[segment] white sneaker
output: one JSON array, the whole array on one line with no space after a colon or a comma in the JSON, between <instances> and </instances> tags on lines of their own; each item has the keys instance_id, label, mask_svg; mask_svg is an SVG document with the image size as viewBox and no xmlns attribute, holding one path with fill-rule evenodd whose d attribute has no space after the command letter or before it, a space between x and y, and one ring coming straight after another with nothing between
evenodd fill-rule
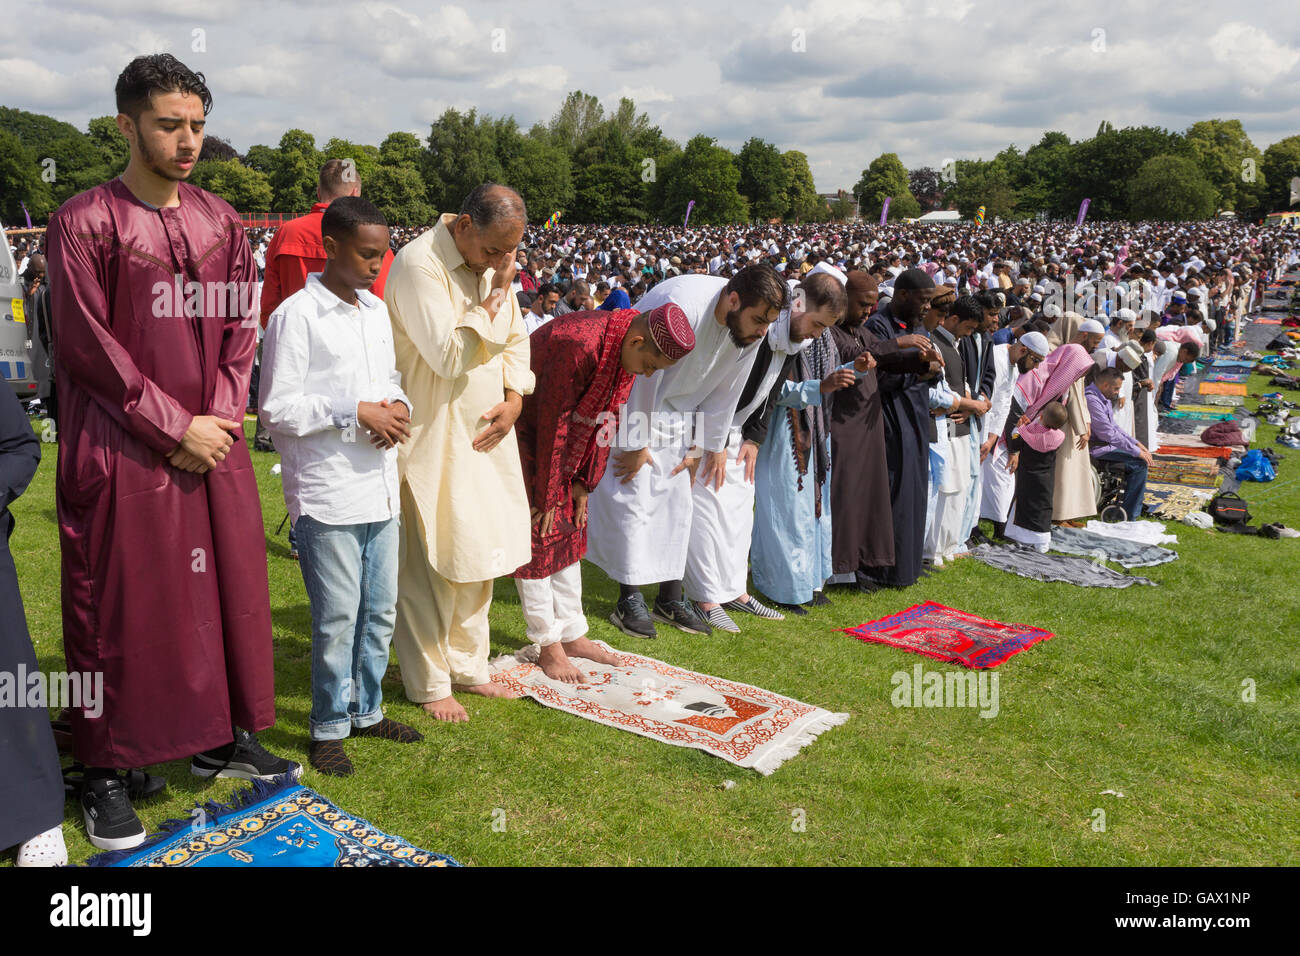
<instances>
[{"instance_id":1,"label":"white sneaker","mask_svg":"<svg viewBox=\"0 0 1300 956\"><path fill-rule=\"evenodd\" d=\"M16 867L59 867L68 865L68 855L62 831L62 825L60 824L19 844L16 862Z\"/></svg>"}]
</instances>

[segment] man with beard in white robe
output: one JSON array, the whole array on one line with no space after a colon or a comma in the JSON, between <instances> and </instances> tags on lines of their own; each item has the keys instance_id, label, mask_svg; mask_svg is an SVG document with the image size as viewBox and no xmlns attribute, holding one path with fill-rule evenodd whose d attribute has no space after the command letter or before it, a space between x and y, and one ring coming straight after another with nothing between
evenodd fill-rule
<instances>
[{"instance_id":1,"label":"man with beard in white robe","mask_svg":"<svg viewBox=\"0 0 1300 956\"><path fill-rule=\"evenodd\" d=\"M697 480L722 488L726 481L727 445L732 419L764 334L789 302L789 290L779 274L766 263L744 268L730 279L689 274L660 282L633 306L644 313L671 301L684 311L694 331L696 346L688 356L659 375L636 381L622 412L612 451L613 462L588 500L588 558L620 584L620 599L610 622L629 635L653 638L656 619L691 634L710 634L711 628L684 599L682 590L693 510L691 485ZM652 617L639 588L660 582Z\"/></svg>"},{"instance_id":2,"label":"man with beard in white robe","mask_svg":"<svg viewBox=\"0 0 1300 956\"><path fill-rule=\"evenodd\" d=\"M784 615L756 600L745 587L754 521L755 469L762 438L757 432L761 412L789 356L805 349L836 319L830 305L836 284L842 287L847 280L839 270L823 263L814 268L802 283L792 283L792 303L776 320L762 343L746 383L728 435L726 480L720 489L705 481L693 484L693 509L684 579L684 589L710 627L735 634L741 630L727 612L736 611L770 619L784 619Z\"/></svg>"},{"instance_id":3,"label":"man with beard in white robe","mask_svg":"<svg viewBox=\"0 0 1300 956\"><path fill-rule=\"evenodd\" d=\"M995 538L1005 538L1005 526L1015 492L1015 476L1007 470L1008 454L1006 445L998 440L1003 434L1017 379L1037 366L1051 350L1048 340L1041 332L1028 332L1012 343L994 346L994 359L997 375L991 410L984 418L982 453L982 481L980 517L993 523Z\"/></svg>"}]
</instances>

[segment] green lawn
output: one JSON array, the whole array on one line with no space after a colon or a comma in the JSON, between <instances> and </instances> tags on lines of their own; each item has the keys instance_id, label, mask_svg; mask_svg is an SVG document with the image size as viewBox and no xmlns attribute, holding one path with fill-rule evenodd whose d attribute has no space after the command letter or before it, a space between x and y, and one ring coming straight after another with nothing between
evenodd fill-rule
<instances>
[{"instance_id":1,"label":"green lawn","mask_svg":"<svg viewBox=\"0 0 1300 956\"><path fill-rule=\"evenodd\" d=\"M689 668L757 685L852 716L767 778L696 751L671 747L522 701L466 699L471 721L461 726L436 725L403 698L394 662L386 687L388 714L422 729L427 741L410 747L367 739L347 744L359 773L343 781L306 771L303 782L381 828L470 864L1006 864L1295 865L1300 844L1300 603L1296 591L1300 539L1276 541L1174 526L1180 560L1142 572L1160 585L1115 591L1033 582L964 559L910 589L865 596L833 590L831 606L785 622L740 621L745 633L701 638L663 629L655 642L626 638L607 623L617 591L596 567L585 566L586 603L594 637ZM983 720L974 709L894 708L891 674L940 663L882 645L867 645L835 630L932 600L990 618L1034 624L1056 633L1000 667L1000 713ZM260 736L270 748L306 764L311 619L300 573L276 529L284 513L275 455L255 453L266 526L280 722ZM55 446L47 444L39 474L14 509L18 524L11 544L41 668L62 671L58 541L54 507ZM138 808L149 829L209 798L226 799L243 785L238 781L201 782L182 760L157 769L170 780L166 797ZM1286 458L1276 483L1242 489L1259 524L1277 520L1300 528L1300 455L1276 445ZM523 646L523 623L512 581L499 580L491 617L494 654ZM74 864L91 855L77 806L71 803L65 832ZM1241 699L1245 679L1255 681L1255 702ZM1272 442L1277 430L1264 426L1257 446ZM1104 832L1092 826L1097 808L1105 810ZM1254 377L1251 391L1269 391L1264 378Z\"/></svg>"}]
</instances>

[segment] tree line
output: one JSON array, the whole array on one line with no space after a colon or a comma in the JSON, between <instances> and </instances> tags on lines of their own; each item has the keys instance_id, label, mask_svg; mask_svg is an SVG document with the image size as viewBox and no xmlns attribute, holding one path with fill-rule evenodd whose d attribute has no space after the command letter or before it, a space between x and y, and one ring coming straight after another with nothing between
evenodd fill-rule
<instances>
[{"instance_id":1,"label":"tree line","mask_svg":"<svg viewBox=\"0 0 1300 956\"><path fill-rule=\"evenodd\" d=\"M208 135L189 181L223 197L242 212L305 212L314 201L318 168L327 159L351 160L367 197L396 225L431 223L439 211L456 210L472 187L484 181L508 182L524 196L534 223L562 210L564 222L630 223L681 222L692 200L691 222L710 224L776 220L803 222L879 217L884 200L890 198L889 219L911 218L938 208L957 209L967 219L982 205L989 220L1073 216L1083 198L1090 198L1092 219L1204 220L1227 208L1251 220L1289 205L1289 180L1300 173L1300 136L1289 137L1260 152L1237 120L1202 120L1180 133L1152 127L1115 128L1104 122L1091 139L1072 141L1062 132L1050 131L1023 153L1012 143L992 159L958 159L909 171L894 152L872 159L856 185L830 204L817 194L806 154L753 136L735 153L701 133L682 145L668 137L625 97L608 113L590 93L572 91L549 121L523 131L514 119L448 109L433 124L424 140L408 132L392 132L377 146L332 137L320 147L311 133L288 129L275 146L253 145L242 155L223 137ZM0 106L0 220L22 222L22 202L35 221L42 221L66 199L122 171L130 154L112 116L93 118L85 131L47 116Z\"/></svg>"}]
</instances>

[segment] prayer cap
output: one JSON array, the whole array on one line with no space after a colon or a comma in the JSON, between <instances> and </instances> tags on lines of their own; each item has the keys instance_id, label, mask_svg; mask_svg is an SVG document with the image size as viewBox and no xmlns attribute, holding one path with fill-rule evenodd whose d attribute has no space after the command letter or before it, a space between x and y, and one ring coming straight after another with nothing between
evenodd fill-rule
<instances>
[{"instance_id":1,"label":"prayer cap","mask_svg":"<svg viewBox=\"0 0 1300 956\"><path fill-rule=\"evenodd\" d=\"M934 280L921 268L909 268L898 274L894 280L893 287L896 292L930 289L935 287Z\"/></svg>"},{"instance_id":2,"label":"prayer cap","mask_svg":"<svg viewBox=\"0 0 1300 956\"><path fill-rule=\"evenodd\" d=\"M845 285L847 281L847 276L839 269L825 261L821 261L808 272L809 276L820 273L824 273L832 275L841 285Z\"/></svg>"},{"instance_id":3,"label":"prayer cap","mask_svg":"<svg viewBox=\"0 0 1300 956\"><path fill-rule=\"evenodd\" d=\"M1128 322L1136 322L1137 318L1137 314L1133 309L1123 308L1118 310L1117 317Z\"/></svg>"},{"instance_id":4,"label":"prayer cap","mask_svg":"<svg viewBox=\"0 0 1300 956\"><path fill-rule=\"evenodd\" d=\"M1143 354L1140 344L1133 341L1128 341L1116 350L1118 360L1124 364L1129 370L1135 369L1142 362Z\"/></svg>"},{"instance_id":5,"label":"prayer cap","mask_svg":"<svg viewBox=\"0 0 1300 956\"><path fill-rule=\"evenodd\" d=\"M677 361L692 351L695 344L694 332L683 310L678 306L670 302L659 307L646 314L651 335L658 348L671 360Z\"/></svg>"},{"instance_id":6,"label":"prayer cap","mask_svg":"<svg viewBox=\"0 0 1300 956\"><path fill-rule=\"evenodd\" d=\"M1032 331L1026 333L1019 338L1019 343L1027 348L1028 350L1041 358L1046 357L1050 350L1050 346L1046 337L1043 333L1036 331Z\"/></svg>"},{"instance_id":7,"label":"prayer cap","mask_svg":"<svg viewBox=\"0 0 1300 956\"><path fill-rule=\"evenodd\" d=\"M1079 331L1084 333L1097 334L1104 334L1106 331L1105 327L1095 319L1086 319L1079 325Z\"/></svg>"}]
</instances>

